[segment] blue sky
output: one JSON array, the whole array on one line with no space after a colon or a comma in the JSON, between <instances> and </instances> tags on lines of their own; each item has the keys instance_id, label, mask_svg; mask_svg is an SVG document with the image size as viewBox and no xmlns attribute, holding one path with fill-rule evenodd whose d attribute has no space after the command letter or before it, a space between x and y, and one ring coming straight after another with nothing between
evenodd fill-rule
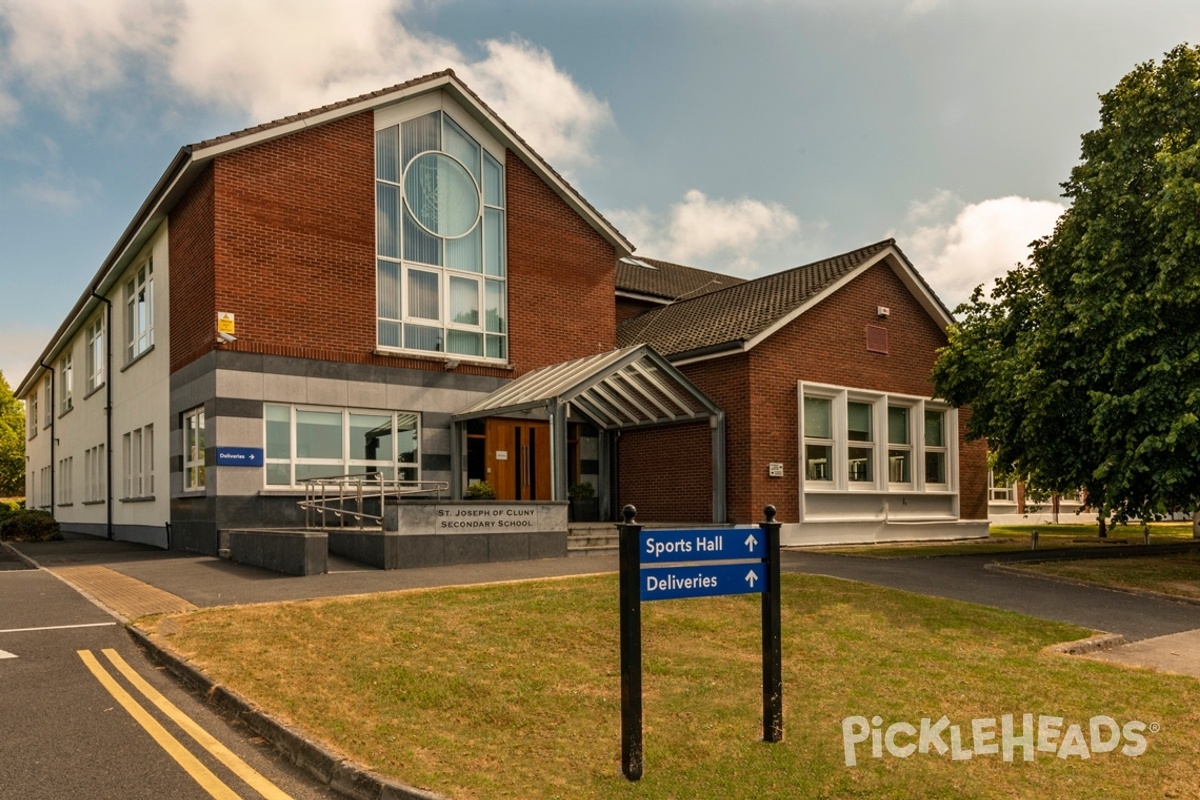
<instances>
[{"instance_id":1,"label":"blue sky","mask_svg":"<svg viewBox=\"0 0 1200 800\"><path fill-rule=\"evenodd\" d=\"M751 276L786 268L893 236L949 306L1026 256L1028 242L1049 232L1062 209L1059 186L1077 160L1080 134L1098 124L1098 97L1138 63L1153 59L1180 42L1200 40L1200 4L1192 0L843 0L642 2L602 0L0 0L0 369L13 387L20 382L180 146L450 66L648 256Z\"/></svg>"}]
</instances>

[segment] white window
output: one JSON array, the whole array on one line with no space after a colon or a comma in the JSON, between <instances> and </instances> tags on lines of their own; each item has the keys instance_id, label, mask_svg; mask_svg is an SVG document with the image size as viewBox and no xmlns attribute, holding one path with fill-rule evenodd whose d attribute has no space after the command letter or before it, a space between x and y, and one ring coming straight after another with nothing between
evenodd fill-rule
<instances>
[{"instance_id":1,"label":"white window","mask_svg":"<svg viewBox=\"0 0 1200 800\"><path fill-rule=\"evenodd\" d=\"M1015 488L1013 484L1009 483L996 483L996 477L994 471L989 470L988 479L989 497L989 501L1006 502L1015 502Z\"/></svg>"},{"instance_id":2,"label":"white window","mask_svg":"<svg viewBox=\"0 0 1200 800\"><path fill-rule=\"evenodd\" d=\"M203 408L197 408L185 413L183 420L184 442L184 491L196 491L205 489L205 414Z\"/></svg>"},{"instance_id":3,"label":"white window","mask_svg":"<svg viewBox=\"0 0 1200 800\"><path fill-rule=\"evenodd\" d=\"M59 467L58 475L56 476L58 492L58 504L63 506L72 504L73 482L73 457L64 458L58 461Z\"/></svg>"},{"instance_id":4,"label":"white window","mask_svg":"<svg viewBox=\"0 0 1200 800\"><path fill-rule=\"evenodd\" d=\"M58 366L60 391L59 395L60 415L69 412L73 407L73 355L69 351L60 361Z\"/></svg>"},{"instance_id":5,"label":"white window","mask_svg":"<svg viewBox=\"0 0 1200 800\"><path fill-rule=\"evenodd\" d=\"M379 347L416 351L432 351L499 360L507 360L506 235L503 153L494 155L444 111L437 111L376 131L377 253L377 334Z\"/></svg>"},{"instance_id":6,"label":"white window","mask_svg":"<svg viewBox=\"0 0 1200 800\"><path fill-rule=\"evenodd\" d=\"M27 401L28 438L32 439L36 437L38 433L38 426L39 422L38 407L39 399L38 395L40 388L34 390L33 394L30 395Z\"/></svg>"},{"instance_id":7,"label":"white window","mask_svg":"<svg viewBox=\"0 0 1200 800\"><path fill-rule=\"evenodd\" d=\"M52 468L48 466L42 468L40 472L38 506L44 509L50 508L52 503L51 490L51 482Z\"/></svg>"},{"instance_id":8,"label":"white window","mask_svg":"<svg viewBox=\"0 0 1200 800\"><path fill-rule=\"evenodd\" d=\"M92 503L102 502L106 499L105 495L106 477L105 446L101 444L85 451L85 483L84 488L85 502Z\"/></svg>"},{"instance_id":9,"label":"white window","mask_svg":"<svg viewBox=\"0 0 1200 800\"><path fill-rule=\"evenodd\" d=\"M154 343L154 313L153 268L152 260L147 260L126 284L126 361L132 361L150 349Z\"/></svg>"},{"instance_id":10,"label":"white window","mask_svg":"<svg viewBox=\"0 0 1200 800\"><path fill-rule=\"evenodd\" d=\"M125 434L123 438L123 490L125 499L148 498L154 495L154 446L153 425L148 425Z\"/></svg>"},{"instance_id":11,"label":"white window","mask_svg":"<svg viewBox=\"0 0 1200 800\"><path fill-rule=\"evenodd\" d=\"M947 492L951 490L954 450L949 435L954 417L954 409L929 399L877 393L839 387L803 384L801 388L802 474L806 491Z\"/></svg>"},{"instance_id":12,"label":"white window","mask_svg":"<svg viewBox=\"0 0 1200 800\"><path fill-rule=\"evenodd\" d=\"M102 386L105 380L104 372L105 368L104 317L99 317L88 326L86 333L87 349L87 390L89 394Z\"/></svg>"},{"instance_id":13,"label":"white window","mask_svg":"<svg viewBox=\"0 0 1200 800\"><path fill-rule=\"evenodd\" d=\"M267 404L265 408L266 484L273 486L298 486L311 479L354 474L380 473L384 479L419 480L420 419L416 413Z\"/></svg>"},{"instance_id":14,"label":"white window","mask_svg":"<svg viewBox=\"0 0 1200 800\"><path fill-rule=\"evenodd\" d=\"M52 386L53 386L51 377L47 376L44 382L44 389L45 397L43 427L50 427L52 421L53 413Z\"/></svg>"}]
</instances>

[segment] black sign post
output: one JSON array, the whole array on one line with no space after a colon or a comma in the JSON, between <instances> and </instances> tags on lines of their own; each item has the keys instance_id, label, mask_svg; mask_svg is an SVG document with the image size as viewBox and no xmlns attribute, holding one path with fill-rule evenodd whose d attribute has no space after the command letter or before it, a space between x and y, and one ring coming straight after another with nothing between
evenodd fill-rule
<instances>
[{"instance_id":1,"label":"black sign post","mask_svg":"<svg viewBox=\"0 0 1200 800\"><path fill-rule=\"evenodd\" d=\"M752 529L740 528L644 531L634 520L636 512L633 506L625 506L619 530L619 581L622 726L622 771L629 781L640 780L644 767L642 719L641 601L750 593L762 593L763 713L764 742L783 741L781 633L780 614L780 523L775 521L776 508L768 505L764 510L766 520L758 526L765 541L758 541Z\"/></svg>"},{"instance_id":2,"label":"black sign post","mask_svg":"<svg viewBox=\"0 0 1200 800\"><path fill-rule=\"evenodd\" d=\"M637 510L628 504L623 510L624 523L619 526L619 579L622 734L622 771L626 778L632 781L640 780L643 772L641 618L639 543L641 527L633 521Z\"/></svg>"}]
</instances>

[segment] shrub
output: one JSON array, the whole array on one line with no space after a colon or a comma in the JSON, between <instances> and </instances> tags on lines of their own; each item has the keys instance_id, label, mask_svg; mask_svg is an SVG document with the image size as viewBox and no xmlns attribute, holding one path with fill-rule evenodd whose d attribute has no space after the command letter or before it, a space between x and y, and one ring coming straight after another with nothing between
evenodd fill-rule
<instances>
[{"instance_id":1,"label":"shrub","mask_svg":"<svg viewBox=\"0 0 1200 800\"><path fill-rule=\"evenodd\" d=\"M26 542L60 541L63 537L58 523L51 514L40 510L19 510L6 513L0 512L0 540Z\"/></svg>"},{"instance_id":2,"label":"shrub","mask_svg":"<svg viewBox=\"0 0 1200 800\"><path fill-rule=\"evenodd\" d=\"M477 480L470 483L465 494L468 499L494 499L496 495L494 489L489 482L482 480Z\"/></svg>"}]
</instances>

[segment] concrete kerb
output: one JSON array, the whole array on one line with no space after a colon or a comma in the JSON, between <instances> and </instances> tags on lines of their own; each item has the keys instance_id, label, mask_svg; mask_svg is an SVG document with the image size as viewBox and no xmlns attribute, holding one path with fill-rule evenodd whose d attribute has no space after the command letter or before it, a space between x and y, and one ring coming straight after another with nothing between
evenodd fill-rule
<instances>
[{"instance_id":1,"label":"concrete kerb","mask_svg":"<svg viewBox=\"0 0 1200 800\"><path fill-rule=\"evenodd\" d=\"M1065 655L1085 655L1112 649L1129 643L1126 637L1120 634L1100 633L1089 637L1078 640L1050 645L1044 648L1042 652Z\"/></svg>"},{"instance_id":2,"label":"concrete kerb","mask_svg":"<svg viewBox=\"0 0 1200 800\"><path fill-rule=\"evenodd\" d=\"M983 565L985 570L1001 572L1026 578L1049 581L1067 585L1089 588L1098 588L1131 595L1191 605L1200 606L1200 599L1130 587L1126 587L1062 576L1033 572L1019 567L1001 563L991 563ZM1072 560L1068 558L1057 557L1039 560L1029 559L1021 562L1023 564L1034 564L1060 560Z\"/></svg>"},{"instance_id":3,"label":"concrete kerb","mask_svg":"<svg viewBox=\"0 0 1200 800\"><path fill-rule=\"evenodd\" d=\"M240 721L271 744L290 761L339 793L354 800L451 800L445 796L383 777L354 762L343 758L297 729L287 725L265 713L245 698L212 680L169 647L132 625L126 625L126 629L137 644L143 648L151 659L168 669L180 683L197 693L222 714Z\"/></svg>"}]
</instances>

